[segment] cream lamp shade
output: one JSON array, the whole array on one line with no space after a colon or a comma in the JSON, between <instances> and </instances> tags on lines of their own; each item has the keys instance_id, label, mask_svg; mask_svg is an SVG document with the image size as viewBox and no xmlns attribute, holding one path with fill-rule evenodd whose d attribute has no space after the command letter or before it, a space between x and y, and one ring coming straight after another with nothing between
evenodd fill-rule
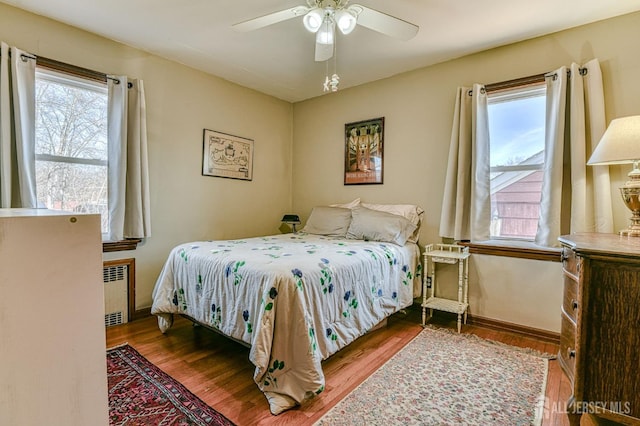
<instances>
[{"instance_id":1,"label":"cream lamp shade","mask_svg":"<svg viewBox=\"0 0 640 426\"><path fill-rule=\"evenodd\" d=\"M629 180L620 189L624 203L632 212L629 228L619 233L624 236L640 237L640 116L630 116L612 120L610 124L587 163L589 165L598 165L633 164L633 170L628 174Z\"/></svg>"},{"instance_id":2,"label":"cream lamp shade","mask_svg":"<svg viewBox=\"0 0 640 426\"><path fill-rule=\"evenodd\" d=\"M611 164L624 164L633 163L640 160L640 115L614 119L610 124L590 158L587 165Z\"/></svg>"}]
</instances>

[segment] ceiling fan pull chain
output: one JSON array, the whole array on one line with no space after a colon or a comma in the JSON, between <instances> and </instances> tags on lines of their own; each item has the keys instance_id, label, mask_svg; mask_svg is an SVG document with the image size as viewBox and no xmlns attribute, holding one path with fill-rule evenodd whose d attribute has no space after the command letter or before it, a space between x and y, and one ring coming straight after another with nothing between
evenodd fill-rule
<instances>
[{"instance_id":1,"label":"ceiling fan pull chain","mask_svg":"<svg viewBox=\"0 0 640 426\"><path fill-rule=\"evenodd\" d=\"M325 80L323 84L323 92L327 92L330 90L329 83L330 85L329 74L328 76L329 70L329 60L326 60L325 63Z\"/></svg>"},{"instance_id":2,"label":"ceiling fan pull chain","mask_svg":"<svg viewBox=\"0 0 640 426\"><path fill-rule=\"evenodd\" d=\"M338 89L339 79L340 79L337 73L337 38L335 35L334 37L333 53L334 67L334 72L331 79L331 91L335 93Z\"/></svg>"},{"instance_id":3,"label":"ceiling fan pull chain","mask_svg":"<svg viewBox=\"0 0 640 426\"><path fill-rule=\"evenodd\" d=\"M334 42L332 48L333 51L332 54L334 64L333 65L333 75L337 75L337 34L335 34L335 28L334 30Z\"/></svg>"}]
</instances>

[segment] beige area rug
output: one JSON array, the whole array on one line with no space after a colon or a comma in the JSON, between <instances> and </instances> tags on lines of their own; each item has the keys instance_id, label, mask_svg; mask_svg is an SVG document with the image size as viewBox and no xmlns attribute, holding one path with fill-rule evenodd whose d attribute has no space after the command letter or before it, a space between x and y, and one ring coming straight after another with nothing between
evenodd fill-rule
<instances>
[{"instance_id":1,"label":"beige area rug","mask_svg":"<svg viewBox=\"0 0 640 426\"><path fill-rule=\"evenodd\" d=\"M425 328L420 334L321 418L315 425L475 425L539 425L542 418L549 356L468 335L430 328Z\"/></svg>"}]
</instances>

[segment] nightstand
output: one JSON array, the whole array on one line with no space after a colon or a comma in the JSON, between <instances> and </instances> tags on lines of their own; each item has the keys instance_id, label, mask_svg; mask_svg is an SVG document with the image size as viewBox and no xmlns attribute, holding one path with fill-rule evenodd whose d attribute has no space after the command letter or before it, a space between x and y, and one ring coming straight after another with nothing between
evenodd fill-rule
<instances>
[{"instance_id":1,"label":"nightstand","mask_svg":"<svg viewBox=\"0 0 640 426\"><path fill-rule=\"evenodd\" d=\"M434 309L454 313L458 315L457 324L457 329L460 334L463 317L465 325L467 320L468 300L468 259L470 255L467 247L457 245L445 244L430 244L425 246L424 259L424 267L425 273L423 280L422 325L426 326L426 310L429 309L429 313L431 318ZM454 264L458 264L458 296L456 300L439 297L436 294L436 263Z\"/></svg>"}]
</instances>

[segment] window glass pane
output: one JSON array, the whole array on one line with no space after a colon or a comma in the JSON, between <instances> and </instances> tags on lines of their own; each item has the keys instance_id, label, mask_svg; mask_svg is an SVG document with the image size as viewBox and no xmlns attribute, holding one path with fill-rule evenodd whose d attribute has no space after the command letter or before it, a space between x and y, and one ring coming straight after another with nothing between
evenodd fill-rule
<instances>
[{"instance_id":1,"label":"window glass pane","mask_svg":"<svg viewBox=\"0 0 640 426\"><path fill-rule=\"evenodd\" d=\"M102 214L102 233L108 233L107 180L107 91L104 84L39 69L36 74L36 179L38 203L40 207L79 212Z\"/></svg>"},{"instance_id":2,"label":"window glass pane","mask_svg":"<svg viewBox=\"0 0 640 426\"><path fill-rule=\"evenodd\" d=\"M518 164L536 154L544 151L545 109L546 98L544 87L541 89L529 90L519 94L504 95L495 97L489 96L489 126L491 147L490 152L490 167Z\"/></svg>"},{"instance_id":3,"label":"window glass pane","mask_svg":"<svg viewBox=\"0 0 640 426\"><path fill-rule=\"evenodd\" d=\"M49 73L38 72L36 80L36 154L47 154L80 158L107 160L107 91L97 83L93 84L91 82L81 83L71 79L53 75Z\"/></svg>"},{"instance_id":4,"label":"window glass pane","mask_svg":"<svg viewBox=\"0 0 640 426\"><path fill-rule=\"evenodd\" d=\"M490 178L492 219L490 233L491 238L523 239L532 240L535 236L539 217L542 182L542 166L544 162L545 113L546 95L544 85L531 88L521 88L489 97L490 162L491 170Z\"/></svg>"},{"instance_id":5,"label":"window glass pane","mask_svg":"<svg viewBox=\"0 0 640 426\"><path fill-rule=\"evenodd\" d=\"M37 195L39 204L51 209L87 213L98 213L102 215L102 233L108 232L107 184L107 166L102 166L46 161L37 161L36 165L37 187Z\"/></svg>"},{"instance_id":6,"label":"window glass pane","mask_svg":"<svg viewBox=\"0 0 640 426\"><path fill-rule=\"evenodd\" d=\"M497 189L492 188L491 195L492 219L490 237L526 239L533 239L536 233L539 216L540 198L542 182L542 171L526 172L506 172L501 174L500 178L503 178L502 185Z\"/></svg>"}]
</instances>

